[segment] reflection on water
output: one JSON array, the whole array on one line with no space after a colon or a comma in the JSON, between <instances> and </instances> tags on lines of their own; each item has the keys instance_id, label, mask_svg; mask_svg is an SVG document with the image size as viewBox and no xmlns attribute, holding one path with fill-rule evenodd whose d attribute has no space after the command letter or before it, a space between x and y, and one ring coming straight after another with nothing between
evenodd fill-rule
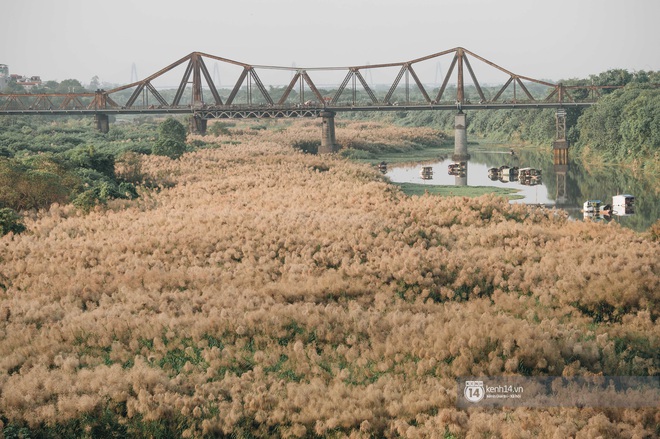
<instances>
[{"instance_id":1,"label":"reflection on water","mask_svg":"<svg viewBox=\"0 0 660 439\"><path fill-rule=\"evenodd\" d=\"M472 152L472 158L466 162L454 162L449 158L430 164L425 163L423 166L431 169L432 178L424 178L420 172L422 165L415 165L399 166L389 165L387 175L393 182L402 182L433 185L514 187L525 198L511 201L513 202L554 204L554 200L548 196L548 188L543 184L531 184L531 180L519 180L520 163L508 153L494 151L480 153L477 158ZM499 173L495 175L491 169L501 169Z\"/></svg>"},{"instance_id":2,"label":"reflection on water","mask_svg":"<svg viewBox=\"0 0 660 439\"><path fill-rule=\"evenodd\" d=\"M391 181L433 185L482 186L515 188L523 198L510 201L514 203L543 204L567 210L572 218L583 219L583 205L586 200L602 200L607 204L613 204L613 197L619 194L632 194L635 198L635 215L612 215L601 219L605 221L616 221L627 227L640 231L645 230L660 217L660 188L658 184L638 177L632 171L616 167L588 170L579 162L574 161L568 166L553 166L551 152L535 150L521 150L512 155L509 150L493 148L488 150L473 148L470 152L471 157L468 162L456 163L449 157L440 157L437 162L412 165L389 165L383 169Z\"/></svg>"}]
</instances>

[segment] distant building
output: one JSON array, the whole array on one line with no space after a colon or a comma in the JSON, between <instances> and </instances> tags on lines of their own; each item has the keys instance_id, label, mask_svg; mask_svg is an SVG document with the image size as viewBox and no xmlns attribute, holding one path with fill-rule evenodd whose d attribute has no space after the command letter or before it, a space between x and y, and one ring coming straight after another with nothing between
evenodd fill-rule
<instances>
[{"instance_id":1,"label":"distant building","mask_svg":"<svg viewBox=\"0 0 660 439\"><path fill-rule=\"evenodd\" d=\"M33 76L27 77L22 75L16 74L9 74L9 70L8 66L4 64L0 64L0 90L3 90L8 84L10 80L14 81L19 85L23 86L26 90L30 90L31 88L42 84L40 76Z\"/></svg>"},{"instance_id":2,"label":"distant building","mask_svg":"<svg viewBox=\"0 0 660 439\"><path fill-rule=\"evenodd\" d=\"M0 91L6 87L8 82L9 74L9 70L8 66L4 64L0 64Z\"/></svg>"},{"instance_id":3,"label":"distant building","mask_svg":"<svg viewBox=\"0 0 660 439\"><path fill-rule=\"evenodd\" d=\"M13 74L12 73L11 78L15 80L17 84L22 86L28 90L35 86L41 85L42 82L40 76L33 76L29 77Z\"/></svg>"}]
</instances>

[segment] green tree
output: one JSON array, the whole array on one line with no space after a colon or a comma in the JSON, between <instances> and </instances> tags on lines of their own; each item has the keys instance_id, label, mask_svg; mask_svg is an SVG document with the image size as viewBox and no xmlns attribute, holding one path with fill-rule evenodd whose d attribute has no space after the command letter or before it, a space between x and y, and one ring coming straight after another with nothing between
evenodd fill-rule
<instances>
[{"instance_id":1,"label":"green tree","mask_svg":"<svg viewBox=\"0 0 660 439\"><path fill-rule=\"evenodd\" d=\"M61 93L83 93L87 91L78 80L74 79L67 79L60 82L57 88L56 92Z\"/></svg>"},{"instance_id":2,"label":"green tree","mask_svg":"<svg viewBox=\"0 0 660 439\"><path fill-rule=\"evenodd\" d=\"M91 80L89 85L89 89L92 91L96 91L96 90L100 89L101 85L100 82L99 77L95 75Z\"/></svg>"},{"instance_id":3,"label":"green tree","mask_svg":"<svg viewBox=\"0 0 660 439\"><path fill-rule=\"evenodd\" d=\"M660 91L650 86L637 83L631 83L624 88L616 91L603 98L595 105L586 110L578 122L579 140L575 146L579 149L587 147L609 160L630 160L650 158L657 154L660 148L660 132L657 121L660 116Z\"/></svg>"},{"instance_id":4,"label":"green tree","mask_svg":"<svg viewBox=\"0 0 660 439\"><path fill-rule=\"evenodd\" d=\"M158 137L152 148L153 154L167 156L173 159L179 158L185 151L186 147L186 128L178 121L172 118L168 118L158 126Z\"/></svg>"},{"instance_id":5,"label":"green tree","mask_svg":"<svg viewBox=\"0 0 660 439\"><path fill-rule=\"evenodd\" d=\"M27 93L26 89L24 87L17 83L15 79L10 79L7 83L3 91L3 93L12 94L22 94Z\"/></svg>"},{"instance_id":6,"label":"green tree","mask_svg":"<svg viewBox=\"0 0 660 439\"><path fill-rule=\"evenodd\" d=\"M108 153L103 153L97 152L93 146L89 146L85 148L77 148L69 152L68 157L72 164L78 167L91 169L95 170L112 179L115 179L115 159L113 155Z\"/></svg>"},{"instance_id":7,"label":"green tree","mask_svg":"<svg viewBox=\"0 0 660 439\"><path fill-rule=\"evenodd\" d=\"M25 225L21 223L22 217L12 209L8 208L2 208L0 211L0 236L3 236L9 233L19 234L26 230Z\"/></svg>"},{"instance_id":8,"label":"green tree","mask_svg":"<svg viewBox=\"0 0 660 439\"><path fill-rule=\"evenodd\" d=\"M623 109L622 120L619 131L626 153L635 156L650 157L656 152L660 151L660 128L657 121L660 120L660 91L656 90L645 90Z\"/></svg>"}]
</instances>

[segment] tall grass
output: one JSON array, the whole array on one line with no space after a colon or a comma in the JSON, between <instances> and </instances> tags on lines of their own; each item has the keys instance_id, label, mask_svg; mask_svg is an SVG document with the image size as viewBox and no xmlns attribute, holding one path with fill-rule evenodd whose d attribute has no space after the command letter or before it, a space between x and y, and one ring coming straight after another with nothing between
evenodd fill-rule
<instances>
[{"instance_id":1,"label":"tall grass","mask_svg":"<svg viewBox=\"0 0 660 439\"><path fill-rule=\"evenodd\" d=\"M406 196L369 167L335 157L312 156L293 151L294 134L247 130L218 137L219 147L185 154L176 162L164 157L142 156L139 170L154 184L138 200L113 202L84 216L67 204L25 217L28 233L0 237L0 418L5 435L104 437L113 435L202 437L234 434L238 437L530 437L650 437L657 433L657 408L630 410L575 408L458 411L455 378L470 375L658 375L658 305L660 248L658 242L618 226L569 221L558 212L515 205L495 196L464 197Z\"/></svg>"}]
</instances>

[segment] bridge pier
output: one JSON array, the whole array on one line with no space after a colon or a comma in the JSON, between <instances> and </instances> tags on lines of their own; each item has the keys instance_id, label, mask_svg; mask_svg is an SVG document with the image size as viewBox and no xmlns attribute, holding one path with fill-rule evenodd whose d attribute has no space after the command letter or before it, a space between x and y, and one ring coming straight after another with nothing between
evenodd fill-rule
<instances>
[{"instance_id":1,"label":"bridge pier","mask_svg":"<svg viewBox=\"0 0 660 439\"><path fill-rule=\"evenodd\" d=\"M452 156L452 160L457 161L467 161L470 157L467 144L467 115L459 110L455 117L455 144L454 153Z\"/></svg>"},{"instance_id":2,"label":"bridge pier","mask_svg":"<svg viewBox=\"0 0 660 439\"><path fill-rule=\"evenodd\" d=\"M109 132L109 116L106 114L100 113L96 113L95 115L95 119L96 127L99 132L104 133L104 134Z\"/></svg>"},{"instance_id":3,"label":"bridge pier","mask_svg":"<svg viewBox=\"0 0 660 439\"><path fill-rule=\"evenodd\" d=\"M465 164L465 168L464 172L460 172L459 174L455 176L455 181L454 185L457 186L467 186L468 165L467 161Z\"/></svg>"},{"instance_id":4,"label":"bridge pier","mask_svg":"<svg viewBox=\"0 0 660 439\"><path fill-rule=\"evenodd\" d=\"M566 191L566 176L569 165L568 156L569 142L566 138L566 111L560 107L556 112L556 139L553 143L553 163L557 181L557 185L556 204L565 204L568 198Z\"/></svg>"},{"instance_id":5,"label":"bridge pier","mask_svg":"<svg viewBox=\"0 0 660 439\"><path fill-rule=\"evenodd\" d=\"M335 112L327 110L323 110L319 115L322 119L322 133L321 144L318 150L318 154L330 154L338 152L339 148L336 142L334 120Z\"/></svg>"},{"instance_id":6,"label":"bridge pier","mask_svg":"<svg viewBox=\"0 0 660 439\"><path fill-rule=\"evenodd\" d=\"M194 114L190 119L190 133L193 134L205 135L207 128L207 120L200 117Z\"/></svg>"}]
</instances>

